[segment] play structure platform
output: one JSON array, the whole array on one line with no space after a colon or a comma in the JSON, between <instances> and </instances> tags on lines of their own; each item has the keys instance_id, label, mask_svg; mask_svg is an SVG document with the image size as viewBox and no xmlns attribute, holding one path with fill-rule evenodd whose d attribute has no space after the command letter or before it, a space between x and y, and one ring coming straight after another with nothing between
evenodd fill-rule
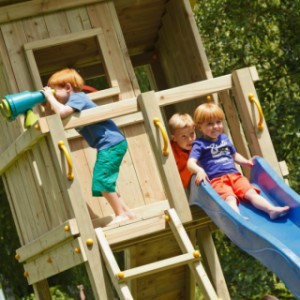
<instances>
[{"instance_id":1,"label":"play structure platform","mask_svg":"<svg viewBox=\"0 0 300 300\"><path fill-rule=\"evenodd\" d=\"M0 89L3 96L38 91L45 85L52 73L66 67L76 68L91 89L88 95L98 106L73 115L62 121L58 115L46 116L42 106L37 104L32 109L38 121L28 126L23 112L11 119L5 100L0 107L5 116L0 118L1 139L0 144L0 171L20 242L20 247L16 251L16 258L24 267L24 276L33 287L36 299L50 300L48 279L78 265L84 265L90 282L94 299L111 300L117 294L120 299L163 300L195 299L195 290L197 284L206 300L229 300L230 296L212 237L212 232L222 226L208 212L190 204L182 186L170 145L167 121L174 112L184 111L192 115L196 106L207 101L213 101L223 107L226 117L226 131L241 154L246 157L257 155L265 159L281 179L287 174L284 162L278 162L255 88L255 82L260 79L254 66L246 67L220 77L213 77L194 18L190 1L184 0L112 0L80 0L76 1L36 0L25 1L19 0L17 4L2 6L0 12ZM74 129L108 119L113 119L124 134L128 143L128 150L122 163L117 188L128 206L135 212L137 218L111 227L105 226L112 220L113 212L103 197L92 197L90 189L96 153ZM115 253L122 254L124 265L117 265ZM291 218L299 207L293 202ZM281 220L284 228L286 222L292 225L292 219ZM250 177L249 169L240 169L246 176ZM267 222L261 216L257 219ZM292 289L292 283L285 282ZM278 270L272 265L270 270Z\"/></svg>"}]
</instances>

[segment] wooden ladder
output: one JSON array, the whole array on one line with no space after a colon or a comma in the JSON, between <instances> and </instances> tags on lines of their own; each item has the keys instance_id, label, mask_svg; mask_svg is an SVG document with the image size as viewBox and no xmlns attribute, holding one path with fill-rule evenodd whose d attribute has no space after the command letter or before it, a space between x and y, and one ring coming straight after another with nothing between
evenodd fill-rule
<instances>
[{"instance_id":1,"label":"wooden ladder","mask_svg":"<svg viewBox=\"0 0 300 300\"><path fill-rule=\"evenodd\" d=\"M195 250L174 208L165 211L165 219L168 223L178 243L183 254L148 264L121 271L111 249L103 231L102 228L97 228L96 233L101 253L104 259L105 264L107 268L113 284L121 300L134 300L127 282L134 279L172 268L187 264L190 268L206 299L213 300L221 299L218 298L214 288L209 280L207 275L200 261L201 256L198 250Z\"/></svg>"}]
</instances>

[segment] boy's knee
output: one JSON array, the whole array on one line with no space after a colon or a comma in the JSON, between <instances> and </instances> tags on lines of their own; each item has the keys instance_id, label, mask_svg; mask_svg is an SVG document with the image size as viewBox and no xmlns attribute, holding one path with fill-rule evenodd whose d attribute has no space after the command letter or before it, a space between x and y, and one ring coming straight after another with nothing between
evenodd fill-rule
<instances>
[{"instance_id":1,"label":"boy's knee","mask_svg":"<svg viewBox=\"0 0 300 300\"><path fill-rule=\"evenodd\" d=\"M229 204L234 204L238 205L238 200L236 196L230 195L226 197L225 201Z\"/></svg>"}]
</instances>

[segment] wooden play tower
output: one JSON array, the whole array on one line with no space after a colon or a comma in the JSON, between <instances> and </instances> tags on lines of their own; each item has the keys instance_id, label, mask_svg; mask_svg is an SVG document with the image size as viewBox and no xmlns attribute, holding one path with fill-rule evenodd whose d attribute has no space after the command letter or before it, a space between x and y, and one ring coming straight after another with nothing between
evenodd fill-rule
<instances>
[{"instance_id":1,"label":"wooden play tower","mask_svg":"<svg viewBox=\"0 0 300 300\"><path fill-rule=\"evenodd\" d=\"M113 299L113 288L121 299L171 299L195 299L195 283L199 285L206 299L230 299L211 235L215 226L203 211L190 208L178 174L175 161L170 149L166 121L176 110L192 113L195 107L206 100L215 101L222 105L226 113L227 131L235 143L238 152L248 157L258 155L265 157L275 170L282 175L282 167L278 162L260 108L254 84L258 77L255 67L246 68L218 78L213 79L193 15L190 0L75 0L71 1L45 0L30 0L0 7L0 86L1 96L27 90L34 91L44 86L52 73L65 67L75 67L87 82L104 81L108 88L88 94L99 106L61 121L58 115L45 116L41 107L33 107L39 119L35 126L25 129L23 115L10 122L1 117L0 169L22 248L16 249L16 257L24 266L24 274L39 300L51 299L47 279L80 264L85 264L95 299ZM106 224L111 220L112 210L103 198L92 198L90 189L95 153L76 132L74 128L103 120L112 118L125 134L129 147L121 168L118 189L130 208L134 209L137 218L127 223L106 228ZM135 71L139 67L143 67L149 81L150 91L142 92ZM117 251L124 253L125 269L120 269L112 254Z\"/></svg>"}]
</instances>

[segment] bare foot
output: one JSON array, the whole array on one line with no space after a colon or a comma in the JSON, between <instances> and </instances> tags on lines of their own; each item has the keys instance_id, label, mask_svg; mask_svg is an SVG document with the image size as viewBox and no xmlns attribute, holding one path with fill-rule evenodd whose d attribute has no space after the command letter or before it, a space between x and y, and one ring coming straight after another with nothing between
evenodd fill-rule
<instances>
[{"instance_id":1,"label":"bare foot","mask_svg":"<svg viewBox=\"0 0 300 300\"><path fill-rule=\"evenodd\" d=\"M290 208L289 206L286 206L282 207L274 207L272 211L269 214L271 220L273 220L283 217L287 215Z\"/></svg>"},{"instance_id":2,"label":"bare foot","mask_svg":"<svg viewBox=\"0 0 300 300\"><path fill-rule=\"evenodd\" d=\"M125 212L126 213L123 213L127 215L129 219L135 219L136 217L136 215L131 211L129 210Z\"/></svg>"},{"instance_id":3,"label":"bare foot","mask_svg":"<svg viewBox=\"0 0 300 300\"><path fill-rule=\"evenodd\" d=\"M115 216L115 217L112 221L107 224L106 226L109 226L117 224L122 222L125 221L129 220L131 218L125 213L122 214L117 216Z\"/></svg>"}]
</instances>

